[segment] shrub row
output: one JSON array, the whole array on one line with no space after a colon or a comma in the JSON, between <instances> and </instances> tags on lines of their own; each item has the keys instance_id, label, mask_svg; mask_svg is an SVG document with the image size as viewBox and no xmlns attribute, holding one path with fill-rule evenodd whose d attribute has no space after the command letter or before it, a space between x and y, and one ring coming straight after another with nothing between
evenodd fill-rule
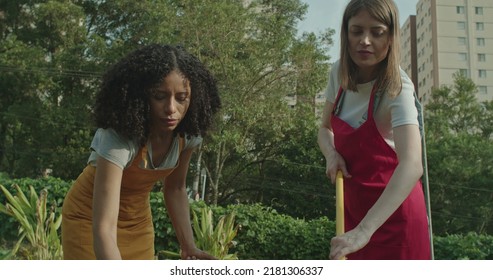
<instances>
[{"instance_id":1,"label":"shrub row","mask_svg":"<svg viewBox=\"0 0 493 280\"><path fill-rule=\"evenodd\" d=\"M265 259L278 260L301 259L327 259L330 248L330 239L335 233L335 223L324 217L311 220L297 219L277 212L271 208L258 204L248 205L238 204L225 207L216 206L212 208L216 221L222 215L234 212L239 229L238 233L235 239L236 245L230 253L237 253L239 259ZM480 260L493 260L493 236L473 233L455 234L442 237L434 236L435 258L451 260L463 259ZM36 179L10 179L4 174L0 173L0 184L6 187L13 193L12 184L18 184L23 190L27 190L29 186L33 186L38 192L45 187L48 191L48 198L49 204L56 207L59 214L64 196L72 183L51 177ZM178 251L178 244L163 202L162 192L151 192L151 203L156 237L155 241L156 251L164 250ZM0 213L0 244L6 244L17 238L18 226L13 218ZM197 209L204 206L204 202L192 202L190 207ZM6 198L0 193L0 203L5 204Z\"/></svg>"}]
</instances>

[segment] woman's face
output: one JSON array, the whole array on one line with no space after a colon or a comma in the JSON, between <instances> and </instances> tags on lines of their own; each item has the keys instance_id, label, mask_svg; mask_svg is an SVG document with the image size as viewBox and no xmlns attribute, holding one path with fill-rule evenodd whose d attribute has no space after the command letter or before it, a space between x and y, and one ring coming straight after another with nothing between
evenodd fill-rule
<instances>
[{"instance_id":1,"label":"woman's face","mask_svg":"<svg viewBox=\"0 0 493 280\"><path fill-rule=\"evenodd\" d=\"M173 131L184 118L189 107L191 98L191 91L189 81L182 76L178 71L173 71L167 75L164 80L151 94L150 99L151 121L151 133L161 134Z\"/></svg>"},{"instance_id":2,"label":"woman's face","mask_svg":"<svg viewBox=\"0 0 493 280\"><path fill-rule=\"evenodd\" d=\"M391 44L389 27L373 17L365 10L361 10L354 16L349 19L348 24L348 33L349 53L352 60L358 67L361 81L357 81L360 83L368 82L372 80L376 77L376 66L386 58Z\"/></svg>"}]
</instances>

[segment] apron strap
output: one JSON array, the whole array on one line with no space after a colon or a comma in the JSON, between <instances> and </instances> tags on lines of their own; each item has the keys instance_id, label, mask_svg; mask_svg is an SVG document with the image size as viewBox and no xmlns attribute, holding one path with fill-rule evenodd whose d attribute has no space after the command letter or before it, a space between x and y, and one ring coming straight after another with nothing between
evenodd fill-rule
<instances>
[{"instance_id":1,"label":"apron strap","mask_svg":"<svg viewBox=\"0 0 493 280\"><path fill-rule=\"evenodd\" d=\"M345 91L343 91L342 87L339 87L339 88L334 105L332 113L333 115L337 116L339 115L342 108L343 100L345 95Z\"/></svg>"},{"instance_id":2,"label":"apron strap","mask_svg":"<svg viewBox=\"0 0 493 280\"><path fill-rule=\"evenodd\" d=\"M143 162L143 165L144 169L147 169L149 164L148 162L147 155L147 143L141 150L141 158Z\"/></svg>"},{"instance_id":3,"label":"apron strap","mask_svg":"<svg viewBox=\"0 0 493 280\"><path fill-rule=\"evenodd\" d=\"M381 91L377 91L377 86L375 83L372 88L368 109L366 114L367 119L369 118L373 118L374 113L375 113L382 98L383 93ZM346 91L341 88L343 87L339 87L339 90L337 95L332 113L337 116L340 114L344 100L345 95ZM372 108L371 112L369 109ZM370 112L369 116L368 112Z\"/></svg>"}]
</instances>

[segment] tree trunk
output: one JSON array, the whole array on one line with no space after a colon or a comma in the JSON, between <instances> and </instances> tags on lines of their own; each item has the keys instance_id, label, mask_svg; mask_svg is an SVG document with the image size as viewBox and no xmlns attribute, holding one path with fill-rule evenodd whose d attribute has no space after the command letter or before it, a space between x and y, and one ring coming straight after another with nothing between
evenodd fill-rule
<instances>
[{"instance_id":1,"label":"tree trunk","mask_svg":"<svg viewBox=\"0 0 493 280\"><path fill-rule=\"evenodd\" d=\"M199 186L201 167L202 148L202 144L201 144L198 149L198 157L196 162L197 162L194 179L193 181L192 188L192 197L194 200L198 200L199 194Z\"/></svg>"}]
</instances>

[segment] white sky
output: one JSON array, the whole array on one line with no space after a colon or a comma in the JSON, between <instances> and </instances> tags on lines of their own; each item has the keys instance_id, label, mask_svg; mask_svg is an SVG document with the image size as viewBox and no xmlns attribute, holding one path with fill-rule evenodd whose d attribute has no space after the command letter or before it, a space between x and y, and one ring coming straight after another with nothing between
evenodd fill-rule
<instances>
[{"instance_id":1,"label":"white sky","mask_svg":"<svg viewBox=\"0 0 493 280\"><path fill-rule=\"evenodd\" d=\"M301 2L308 4L308 10L304 20L298 24L298 29L300 33L305 32L313 32L317 34L330 27L336 31L335 35L333 36L334 44L329 53L331 57L330 61L332 62L338 59L339 53L339 44L340 46L339 37L340 23L342 20L342 16L345 7L349 0L301 0ZM416 15L416 5L419 0L394 0L398 8L400 17L399 21L401 25L407 20L410 15Z\"/></svg>"}]
</instances>

